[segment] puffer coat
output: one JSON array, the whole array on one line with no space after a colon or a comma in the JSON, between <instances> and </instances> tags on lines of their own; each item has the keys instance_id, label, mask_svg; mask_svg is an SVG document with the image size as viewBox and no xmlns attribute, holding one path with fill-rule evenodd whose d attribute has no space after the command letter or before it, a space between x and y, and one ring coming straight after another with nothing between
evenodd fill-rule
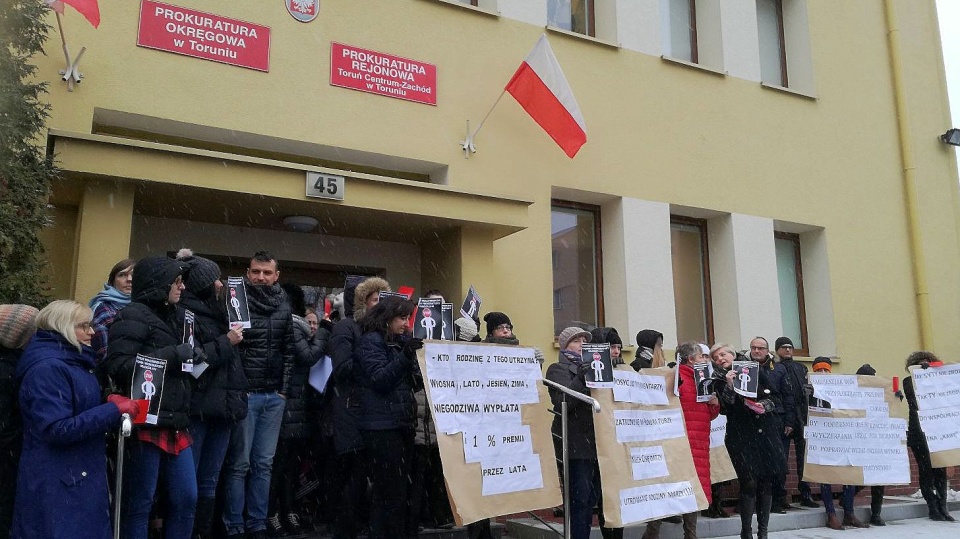
<instances>
[{"instance_id":1,"label":"puffer coat","mask_svg":"<svg viewBox=\"0 0 960 539\"><path fill-rule=\"evenodd\" d=\"M710 458L710 439L711 421L719 415L720 409L719 403L711 403L697 402L695 375L693 368L686 364L680 364L677 371L681 381L680 390L680 399L687 435L698 476L708 501L711 502Z\"/></svg>"},{"instance_id":2,"label":"puffer coat","mask_svg":"<svg viewBox=\"0 0 960 539\"><path fill-rule=\"evenodd\" d=\"M414 362L402 353L399 343L392 341L388 342L380 332L370 331L361 336L360 358L356 365L357 396L360 404L360 411L358 425L361 430L369 430L414 429L416 420L416 404L414 396Z\"/></svg>"},{"instance_id":3,"label":"puffer coat","mask_svg":"<svg viewBox=\"0 0 960 539\"><path fill-rule=\"evenodd\" d=\"M318 413L319 409L318 394L309 384L309 371L326 352L330 333L326 328L320 327L312 338L309 333L309 326L304 318L294 315L293 322L293 344L295 363L292 373L291 388L285 404L283 420L279 437L286 439L303 439L311 437L316 431L319 423Z\"/></svg>"},{"instance_id":4,"label":"puffer coat","mask_svg":"<svg viewBox=\"0 0 960 539\"><path fill-rule=\"evenodd\" d=\"M275 391L289 396L294 362L292 315L291 308L287 302L285 293L279 284L269 285L256 285L246 282L247 298L251 316L251 327L244 331L244 337L238 347L243 366L251 392L268 392Z\"/></svg>"},{"instance_id":5,"label":"puffer coat","mask_svg":"<svg viewBox=\"0 0 960 539\"><path fill-rule=\"evenodd\" d=\"M183 320L183 309L188 309L194 313L195 339L204 353L208 367L196 381L192 393L190 415L200 420L225 420L229 421L245 419L247 412L247 382L236 347L232 345L226 335L228 328L226 314L219 312L215 306L200 300L188 290L184 290L179 305L180 309L179 318Z\"/></svg>"},{"instance_id":6,"label":"puffer coat","mask_svg":"<svg viewBox=\"0 0 960 539\"><path fill-rule=\"evenodd\" d=\"M176 307L167 303L170 286L183 270L183 266L178 261L161 257L148 257L137 263L131 304L120 311L114 323L110 326L107 353L103 366L121 392L130 396L133 373L138 353L167 361L157 426L184 430L188 426L191 400L192 376L182 371L182 361L193 358L193 353L189 346L182 343L182 324L178 321ZM155 425L138 425L138 428L153 428Z\"/></svg>"}]
</instances>

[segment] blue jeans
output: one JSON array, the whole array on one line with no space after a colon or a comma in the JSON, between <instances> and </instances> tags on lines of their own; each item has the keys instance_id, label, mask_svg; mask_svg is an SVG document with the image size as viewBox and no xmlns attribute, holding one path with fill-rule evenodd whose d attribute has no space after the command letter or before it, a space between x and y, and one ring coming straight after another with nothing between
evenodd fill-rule
<instances>
[{"instance_id":1,"label":"blue jeans","mask_svg":"<svg viewBox=\"0 0 960 539\"><path fill-rule=\"evenodd\" d=\"M251 393L248 397L248 413L245 420L237 423L233 431L227 460L225 464L225 499L223 519L228 535L265 530L266 525L273 458L275 453L283 415L285 400L276 393ZM246 519L244 519L244 507L246 507Z\"/></svg>"},{"instance_id":2,"label":"blue jeans","mask_svg":"<svg viewBox=\"0 0 960 539\"><path fill-rule=\"evenodd\" d=\"M854 500L856 493L856 487L849 485L842 486L841 506L845 516L849 515L853 515L854 505ZM821 484L820 491L825 510L827 514L835 514L835 509L832 497L832 489L830 484Z\"/></svg>"},{"instance_id":3,"label":"blue jeans","mask_svg":"<svg viewBox=\"0 0 960 539\"><path fill-rule=\"evenodd\" d=\"M232 427L234 423L226 420L208 420L204 421L193 419L190 426L190 432L193 439L192 446L196 470L198 497L203 498L214 498L216 494L216 487L228 447Z\"/></svg>"},{"instance_id":4,"label":"blue jeans","mask_svg":"<svg viewBox=\"0 0 960 539\"><path fill-rule=\"evenodd\" d=\"M164 520L164 538L169 539L190 539L193 526L195 508L197 497L197 487L192 448L183 449L177 456L167 453L151 443L134 439L131 443L131 450L125 471L123 497L121 536L125 539L147 539L149 517L159 476L164 475L168 505L168 513Z\"/></svg>"},{"instance_id":5,"label":"blue jeans","mask_svg":"<svg viewBox=\"0 0 960 539\"><path fill-rule=\"evenodd\" d=\"M569 459L569 471L571 539L589 539L591 531L593 516L593 509L600 497L600 480L598 462L594 459Z\"/></svg>"}]
</instances>

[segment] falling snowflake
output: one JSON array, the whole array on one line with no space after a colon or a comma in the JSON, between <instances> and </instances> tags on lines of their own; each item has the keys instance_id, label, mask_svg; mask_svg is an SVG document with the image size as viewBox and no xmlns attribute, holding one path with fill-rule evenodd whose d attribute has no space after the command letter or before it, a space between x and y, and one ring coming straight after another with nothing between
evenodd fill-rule
<instances>
[{"instance_id":1,"label":"falling snowflake","mask_svg":"<svg viewBox=\"0 0 960 539\"><path fill-rule=\"evenodd\" d=\"M292 0L291 3L294 10L301 13L308 14L313 13L316 2L316 0Z\"/></svg>"}]
</instances>

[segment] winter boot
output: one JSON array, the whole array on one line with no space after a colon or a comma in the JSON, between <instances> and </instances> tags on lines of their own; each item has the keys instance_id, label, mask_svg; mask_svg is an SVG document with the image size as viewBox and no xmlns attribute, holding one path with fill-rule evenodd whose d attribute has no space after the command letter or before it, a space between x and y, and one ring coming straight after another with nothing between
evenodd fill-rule
<instances>
[{"instance_id":1,"label":"winter boot","mask_svg":"<svg viewBox=\"0 0 960 539\"><path fill-rule=\"evenodd\" d=\"M827 516L826 527L833 530L843 530L845 529L839 518L837 517L835 513L828 513Z\"/></svg>"},{"instance_id":2,"label":"winter boot","mask_svg":"<svg viewBox=\"0 0 960 539\"><path fill-rule=\"evenodd\" d=\"M940 509L938 499L927 500L929 518L930 520L937 521L946 521Z\"/></svg>"},{"instance_id":3,"label":"winter boot","mask_svg":"<svg viewBox=\"0 0 960 539\"><path fill-rule=\"evenodd\" d=\"M857 518L852 512L848 513L845 512L843 521L843 525L845 526L857 528L869 528L869 524L864 523Z\"/></svg>"},{"instance_id":4,"label":"winter boot","mask_svg":"<svg viewBox=\"0 0 960 539\"><path fill-rule=\"evenodd\" d=\"M202 497L197 500L195 512L193 535L193 539L208 539L212 538L211 529L214 511L215 498L210 498Z\"/></svg>"},{"instance_id":5,"label":"winter boot","mask_svg":"<svg viewBox=\"0 0 960 539\"><path fill-rule=\"evenodd\" d=\"M947 498L949 491L947 477L937 478L935 482L935 491L936 489L938 507L942 516L945 521L953 522L957 520L951 515L947 506Z\"/></svg>"},{"instance_id":6,"label":"winter boot","mask_svg":"<svg viewBox=\"0 0 960 539\"><path fill-rule=\"evenodd\" d=\"M753 539L752 526L752 521L756 506L756 495L747 495L742 493L739 500L738 509L741 520L741 539Z\"/></svg>"},{"instance_id":7,"label":"winter boot","mask_svg":"<svg viewBox=\"0 0 960 539\"><path fill-rule=\"evenodd\" d=\"M757 503L757 518L758 522L757 531L757 539L768 539L768 525L771 512L772 498L771 494L766 494L759 497Z\"/></svg>"}]
</instances>

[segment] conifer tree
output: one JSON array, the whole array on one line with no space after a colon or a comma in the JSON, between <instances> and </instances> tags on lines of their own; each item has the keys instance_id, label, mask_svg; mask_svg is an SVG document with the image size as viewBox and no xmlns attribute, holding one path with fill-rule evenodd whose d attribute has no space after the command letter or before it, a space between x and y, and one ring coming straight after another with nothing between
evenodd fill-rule
<instances>
[{"instance_id":1,"label":"conifer tree","mask_svg":"<svg viewBox=\"0 0 960 539\"><path fill-rule=\"evenodd\" d=\"M47 204L51 181L58 174L52 158L46 156L42 136L49 113L49 104L42 102L48 86L35 77L38 68L30 62L38 54L43 54L43 45L50 27L44 22L47 8L42 0L0 0L0 303L24 303L41 306L45 303L44 267L45 263L44 250L39 238L40 229L48 224Z\"/></svg>"}]
</instances>

